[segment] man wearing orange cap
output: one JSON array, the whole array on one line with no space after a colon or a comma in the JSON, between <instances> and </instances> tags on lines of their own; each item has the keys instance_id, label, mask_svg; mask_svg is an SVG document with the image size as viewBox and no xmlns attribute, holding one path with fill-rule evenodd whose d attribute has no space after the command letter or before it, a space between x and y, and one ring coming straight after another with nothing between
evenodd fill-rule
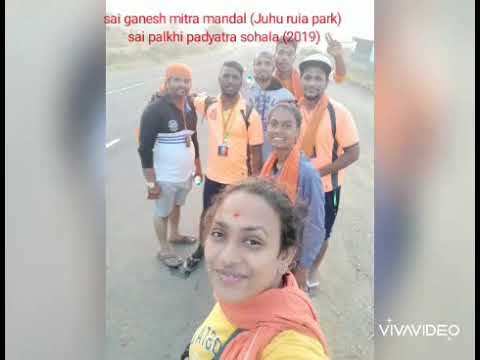
<instances>
[{"instance_id":1,"label":"man wearing orange cap","mask_svg":"<svg viewBox=\"0 0 480 360\"><path fill-rule=\"evenodd\" d=\"M193 237L181 235L178 228L180 216L180 208L184 203L192 185L192 172L201 177L202 173L196 129L197 125L197 115L192 101L188 96L192 80L192 74L190 68L182 64L174 64L167 67L164 89L161 94L157 94L147 106L143 113L141 118L138 149L147 186L148 199L155 200L154 226L160 247L158 257L167 267L175 268L181 265L183 260L173 250L172 243L193 243L197 240Z\"/></svg>"}]
</instances>

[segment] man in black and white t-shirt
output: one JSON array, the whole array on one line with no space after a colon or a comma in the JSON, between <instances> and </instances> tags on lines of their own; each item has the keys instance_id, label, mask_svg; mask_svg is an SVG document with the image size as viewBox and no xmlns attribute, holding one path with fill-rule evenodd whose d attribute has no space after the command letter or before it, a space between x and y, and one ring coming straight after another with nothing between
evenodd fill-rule
<instances>
[{"instance_id":1,"label":"man in black and white t-shirt","mask_svg":"<svg viewBox=\"0 0 480 360\"><path fill-rule=\"evenodd\" d=\"M192 171L197 175L202 176L196 128L197 124L197 117L193 103L188 94L191 87L191 71L187 66L180 64L174 64L167 68L164 94L154 97L143 113L141 119L138 149L148 190L148 198L155 200L154 226L160 246L158 257L166 265L173 268L177 267L182 263L182 259L174 253L171 243L194 243L196 239L188 236L180 235L178 229L180 214L180 208L184 203L192 185ZM167 225L170 230L167 237Z\"/></svg>"}]
</instances>

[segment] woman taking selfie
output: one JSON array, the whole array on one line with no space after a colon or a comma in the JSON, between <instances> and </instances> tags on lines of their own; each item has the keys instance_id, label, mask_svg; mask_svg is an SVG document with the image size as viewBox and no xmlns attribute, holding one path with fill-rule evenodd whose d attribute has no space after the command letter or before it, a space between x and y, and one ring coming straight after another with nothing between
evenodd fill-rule
<instances>
[{"instance_id":1,"label":"woman taking selfie","mask_svg":"<svg viewBox=\"0 0 480 360\"><path fill-rule=\"evenodd\" d=\"M289 267L297 252L297 231L299 219L291 199L269 179L256 178L246 180L234 186L229 187L220 193L204 218L205 230L205 261L210 282L217 302L208 316L194 334L183 359L198 360L221 360L328 359L327 345L308 295L299 287Z\"/></svg>"},{"instance_id":2,"label":"woman taking selfie","mask_svg":"<svg viewBox=\"0 0 480 360\"><path fill-rule=\"evenodd\" d=\"M322 181L317 170L311 165L310 161L300 150L300 143L298 139L301 133L302 115L293 103L280 103L269 112L266 137L271 144L273 149L272 153L265 163L261 172L262 176L273 178L279 185L283 187L292 201L298 205L303 205L306 211L299 234L301 248L294 271L298 286L307 291L313 287L318 286L318 282L308 280L312 277L311 273L316 257L320 252L325 236L325 196Z\"/></svg>"}]
</instances>

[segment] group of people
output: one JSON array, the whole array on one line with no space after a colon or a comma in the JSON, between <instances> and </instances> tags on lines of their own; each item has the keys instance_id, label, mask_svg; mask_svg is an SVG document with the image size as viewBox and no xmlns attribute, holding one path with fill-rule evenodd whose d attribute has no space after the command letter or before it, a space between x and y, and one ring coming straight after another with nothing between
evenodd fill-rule
<instances>
[{"instance_id":1,"label":"group of people","mask_svg":"<svg viewBox=\"0 0 480 360\"><path fill-rule=\"evenodd\" d=\"M223 62L218 78L221 92L217 97L191 95L192 73L188 66L181 64L168 65L164 82L159 92L153 95L141 118L138 149L147 186L148 198L155 201L154 224L160 247L158 257L166 266L192 272L204 260L217 303L209 316L196 332L183 357L191 359L275 359L277 354L298 359L327 359L328 353L325 338L320 329L307 291L319 284L315 275L328 247L328 242L340 203L340 193L347 167L359 158L359 137L353 117L346 107L328 96L326 90L331 79L338 83L342 82L346 74L342 45L327 33L328 55L319 53L304 58L295 69L297 42L283 41L276 44L274 52L260 51L253 60L254 82L244 85L244 67L236 61ZM192 177L203 179L203 209L199 223L198 238L179 234L180 211L192 186ZM197 119L204 116L208 125L207 168L203 173L197 136ZM196 250L184 260L172 249L174 243L198 244Z\"/></svg>"}]
</instances>

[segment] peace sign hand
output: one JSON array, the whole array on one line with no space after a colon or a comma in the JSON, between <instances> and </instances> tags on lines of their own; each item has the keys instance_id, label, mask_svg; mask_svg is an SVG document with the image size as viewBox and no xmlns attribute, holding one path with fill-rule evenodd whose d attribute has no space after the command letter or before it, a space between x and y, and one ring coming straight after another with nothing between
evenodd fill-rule
<instances>
[{"instance_id":1,"label":"peace sign hand","mask_svg":"<svg viewBox=\"0 0 480 360\"><path fill-rule=\"evenodd\" d=\"M325 36L328 45L327 52L334 57L344 56L343 55L343 48L340 42L334 39L333 38L329 32Z\"/></svg>"}]
</instances>

